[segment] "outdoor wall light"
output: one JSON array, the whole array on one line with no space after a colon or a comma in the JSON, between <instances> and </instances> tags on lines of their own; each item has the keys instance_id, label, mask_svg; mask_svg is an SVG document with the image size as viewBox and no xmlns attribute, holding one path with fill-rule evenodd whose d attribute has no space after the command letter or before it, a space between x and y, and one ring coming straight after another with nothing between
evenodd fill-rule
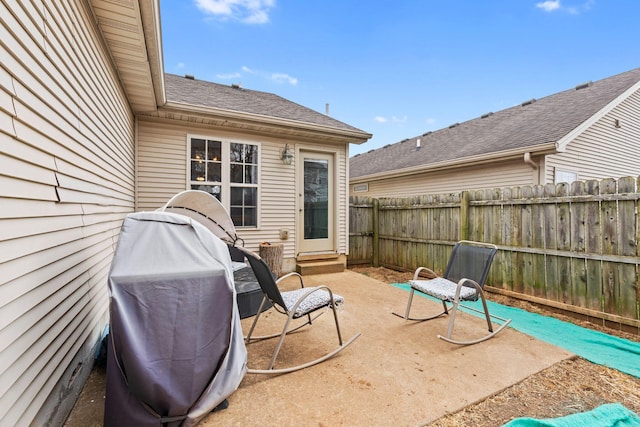
<instances>
[{"instance_id":1,"label":"outdoor wall light","mask_svg":"<svg viewBox=\"0 0 640 427\"><path fill-rule=\"evenodd\" d=\"M283 149L282 148L281 154L281 158L283 162L283 164L287 165L291 165L294 156L291 150L288 145L287 143Z\"/></svg>"}]
</instances>

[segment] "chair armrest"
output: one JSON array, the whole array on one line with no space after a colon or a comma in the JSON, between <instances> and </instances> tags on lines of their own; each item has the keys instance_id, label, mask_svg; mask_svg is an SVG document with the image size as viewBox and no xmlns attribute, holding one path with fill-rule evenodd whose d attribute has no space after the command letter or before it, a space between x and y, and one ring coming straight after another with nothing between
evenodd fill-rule
<instances>
[{"instance_id":1,"label":"chair armrest","mask_svg":"<svg viewBox=\"0 0 640 427\"><path fill-rule=\"evenodd\" d=\"M482 287L475 281L471 279L467 278L463 278L459 280L459 281L456 288L455 299L456 300L458 300L460 296L461 290L463 286L475 288L476 292L476 297L481 294L482 294Z\"/></svg>"},{"instance_id":2,"label":"chair armrest","mask_svg":"<svg viewBox=\"0 0 640 427\"><path fill-rule=\"evenodd\" d=\"M418 280L419 278L420 273L423 271L425 271L431 274L434 278L439 276L434 272L434 271L426 267L418 267L415 271L413 280Z\"/></svg>"},{"instance_id":3,"label":"chair armrest","mask_svg":"<svg viewBox=\"0 0 640 427\"><path fill-rule=\"evenodd\" d=\"M276 284L279 284L279 282L289 277L294 276L298 277L300 284L301 288L304 288L304 284L302 276L299 273L295 272L291 272L282 276L276 280Z\"/></svg>"}]
</instances>

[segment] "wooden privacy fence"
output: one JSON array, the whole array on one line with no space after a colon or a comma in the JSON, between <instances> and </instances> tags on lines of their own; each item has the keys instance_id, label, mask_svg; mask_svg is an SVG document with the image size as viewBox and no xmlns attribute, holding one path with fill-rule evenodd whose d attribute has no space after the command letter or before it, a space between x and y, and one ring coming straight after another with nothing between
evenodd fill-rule
<instances>
[{"instance_id":1,"label":"wooden privacy fence","mask_svg":"<svg viewBox=\"0 0 640 427\"><path fill-rule=\"evenodd\" d=\"M350 197L350 240L349 265L364 264L386 267L403 271L413 271L419 264L443 272L454 242L464 239L495 243L500 249L493 263L487 283L488 290L593 317L633 328L635 332L640 332L640 295L638 277L640 231L638 225L638 208L640 203L639 178L626 177L618 180L611 179L533 186L481 190L398 198L377 199L357 196Z\"/></svg>"}]
</instances>

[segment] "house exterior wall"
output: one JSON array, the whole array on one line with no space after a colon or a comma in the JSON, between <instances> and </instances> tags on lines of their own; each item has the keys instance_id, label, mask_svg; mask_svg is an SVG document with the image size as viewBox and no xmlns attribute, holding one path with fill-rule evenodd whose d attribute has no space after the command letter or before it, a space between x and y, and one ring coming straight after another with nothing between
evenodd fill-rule
<instances>
[{"instance_id":1,"label":"house exterior wall","mask_svg":"<svg viewBox=\"0 0 640 427\"><path fill-rule=\"evenodd\" d=\"M547 156L546 182L553 183L556 169L577 173L577 180L585 180L609 178L618 178L626 176L637 176L640 170L640 91L636 91L568 144L565 152ZM615 127L617 119L620 127Z\"/></svg>"},{"instance_id":2,"label":"house exterior wall","mask_svg":"<svg viewBox=\"0 0 640 427\"><path fill-rule=\"evenodd\" d=\"M108 321L107 276L123 218L134 209L134 119L86 2L33 0L28 2L0 2L0 161L0 360L0 425L60 425L66 417L92 366L95 348Z\"/></svg>"},{"instance_id":3,"label":"house exterior wall","mask_svg":"<svg viewBox=\"0 0 640 427\"><path fill-rule=\"evenodd\" d=\"M368 183L368 192L354 192L354 181L351 182L349 187L350 195L374 197L378 198L385 197L404 197L427 194L453 192L465 190L497 187L530 185L534 183L537 178L537 172L525 163L523 159L513 159L511 160L485 164L428 172L416 173L416 174L373 181L355 180L355 183Z\"/></svg>"},{"instance_id":4,"label":"house exterior wall","mask_svg":"<svg viewBox=\"0 0 640 427\"><path fill-rule=\"evenodd\" d=\"M257 251L261 242L283 243L286 271L295 269L296 245L296 196L298 192L296 180L296 158L291 165L283 165L279 153L287 142L292 150L306 149L332 152L336 154L336 163L338 216L338 252L344 254L348 249L347 233L348 203L346 180L346 145L331 146L305 141L294 141L263 135L245 134L190 122L172 121L165 119L139 117L138 122L138 170L136 210L154 210L162 206L175 194L189 188L187 172L187 137L192 136L229 139L258 144L260 156L259 175L259 200L258 227L238 228L238 234L244 239L246 248ZM289 238L281 241L279 232L283 227L289 231Z\"/></svg>"}]
</instances>

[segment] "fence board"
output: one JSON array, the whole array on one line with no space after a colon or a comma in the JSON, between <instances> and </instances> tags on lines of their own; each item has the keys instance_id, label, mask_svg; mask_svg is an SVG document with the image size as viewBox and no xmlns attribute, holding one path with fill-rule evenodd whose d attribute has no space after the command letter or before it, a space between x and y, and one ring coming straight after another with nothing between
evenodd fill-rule
<instances>
[{"instance_id":1,"label":"fence board","mask_svg":"<svg viewBox=\"0 0 640 427\"><path fill-rule=\"evenodd\" d=\"M585 253L585 242L587 215L585 203L575 203L570 205L571 228L570 245L569 250L577 254L581 254ZM570 281L571 295L571 304L582 307L586 307L587 293L587 264L586 260L576 257L570 259L571 269L571 277ZM577 181L571 184L571 195L576 196L582 196L587 194L585 183L581 181Z\"/></svg>"},{"instance_id":2,"label":"fence board","mask_svg":"<svg viewBox=\"0 0 640 427\"><path fill-rule=\"evenodd\" d=\"M571 224L570 219L570 204L567 202L559 202L556 206L557 211L556 220L556 243L557 249L566 251L570 249ZM571 259L563 257L553 257L557 259L557 285L558 293L557 297L559 302L571 303ZM556 197L560 199L566 198L570 192L570 186L564 182L556 186Z\"/></svg>"},{"instance_id":3,"label":"fence board","mask_svg":"<svg viewBox=\"0 0 640 427\"><path fill-rule=\"evenodd\" d=\"M619 292L617 299L618 314L624 317L639 319L637 293L637 266L626 264L618 264ZM636 234L637 223L636 216L636 203L631 200L619 200L618 205L619 254L629 256L637 256L637 243L634 238ZM618 193L632 193L636 191L635 179L631 177L618 179Z\"/></svg>"},{"instance_id":4,"label":"fence board","mask_svg":"<svg viewBox=\"0 0 640 427\"><path fill-rule=\"evenodd\" d=\"M545 204L541 207L544 217L544 227L543 231L544 241L544 248L553 250L557 249L557 204ZM545 267L544 294L547 298L558 301L560 297L558 274L558 258L554 256L548 256L544 255ZM554 198L556 195L556 187L552 184L548 184L543 187L543 198Z\"/></svg>"},{"instance_id":5,"label":"fence board","mask_svg":"<svg viewBox=\"0 0 640 427\"><path fill-rule=\"evenodd\" d=\"M601 204L602 232L602 248L603 254L618 254L617 211L617 201L603 201ZM611 313L617 313L617 298L619 278L616 264L604 261L602 266L603 272L603 282L604 286L603 291L605 311ZM601 194L613 194L616 190L616 184L615 180L609 179L601 180L600 190Z\"/></svg>"},{"instance_id":6,"label":"fence board","mask_svg":"<svg viewBox=\"0 0 640 427\"><path fill-rule=\"evenodd\" d=\"M544 230L547 225L544 216L544 204L534 204L532 207L532 213L531 217L532 223L532 246L541 249L545 249L545 237ZM534 254L532 257L532 276L528 279L532 282L533 294L534 296L546 298L545 285L545 255L541 254ZM534 198L539 199L544 197L544 186L537 185L532 187Z\"/></svg>"}]
</instances>

